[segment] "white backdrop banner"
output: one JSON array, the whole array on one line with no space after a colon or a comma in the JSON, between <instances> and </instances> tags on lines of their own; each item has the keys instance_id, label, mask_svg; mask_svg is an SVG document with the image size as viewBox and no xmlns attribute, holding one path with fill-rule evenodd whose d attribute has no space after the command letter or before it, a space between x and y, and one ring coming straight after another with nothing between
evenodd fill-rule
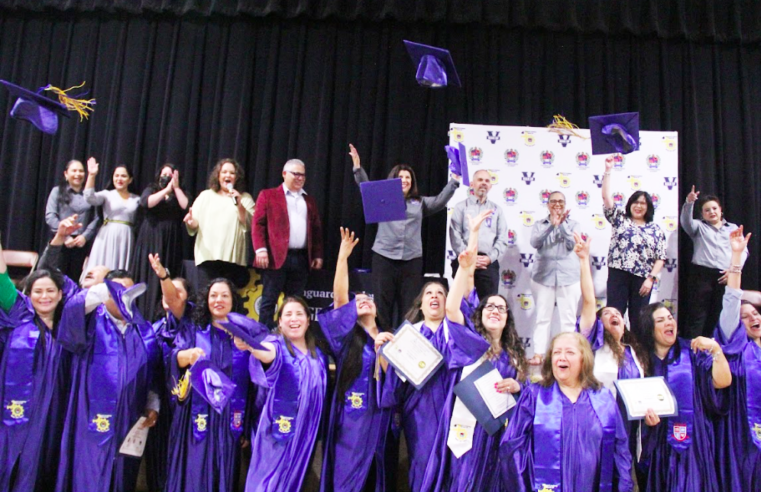
<instances>
[{"instance_id":1,"label":"white backdrop banner","mask_svg":"<svg viewBox=\"0 0 761 492\"><path fill-rule=\"evenodd\" d=\"M450 145L465 144L470 176L478 170L488 170L493 185L488 198L500 206L509 225L508 249L500 261L500 292L508 299L518 333L526 344L529 357L533 352L531 341L534 324L534 304L530 282L536 250L530 246L531 227L548 214L547 204L550 193L558 189L565 195L571 218L580 223L583 233L591 237L592 268L598 307L605 305L607 273L607 257L612 227L604 217L601 190L606 155L592 155L588 129L575 130L581 137L555 133L546 128L474 125L451 123L449 133ZM678 136L676 132L660 132L640 131L640 150L626 155L616 154L611 187L616 206L623 207L632 193L638 189L651 193L655 207L655 221L663 230L667 239L667 260L660 279L654 287L651 301L661 300L677 311L677 270L679 197L677 184L678 156ZM456 203L464 200L471 189L461 185L448 204L448 218ZM447 235L445 274L451 281L451 262L455 257ZM553 335L560 330L556 314L552 327Z\"/></svg>"}]
</instances>

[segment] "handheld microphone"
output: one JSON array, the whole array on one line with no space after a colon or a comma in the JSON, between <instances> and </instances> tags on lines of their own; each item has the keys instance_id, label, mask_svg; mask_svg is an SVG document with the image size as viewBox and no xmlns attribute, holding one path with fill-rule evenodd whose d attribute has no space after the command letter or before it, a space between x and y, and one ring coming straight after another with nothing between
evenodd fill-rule
<instances>
[{"instance_id":1,"label":"handheld microphone","mask_svg":"<svg viewBox=\"0 0 761 492\"><path fill-rule=\"evenodd\" d=\"M232 193L233 189L233 184L228 182L226 185L227 191L230 193ZM238 201L236 197L234 195L232 198L234 205L238 206Z\"/></svg>"}]
</instances>

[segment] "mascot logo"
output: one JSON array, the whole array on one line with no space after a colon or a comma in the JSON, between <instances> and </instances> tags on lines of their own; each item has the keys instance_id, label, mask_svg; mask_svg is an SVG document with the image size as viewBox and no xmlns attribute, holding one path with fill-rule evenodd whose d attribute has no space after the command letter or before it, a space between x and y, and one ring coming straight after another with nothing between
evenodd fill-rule
<instances>
[{"instance_id":1,"label":"mascot logo","mask_svg":"<svg viewBox=\"0 0 761 492\"><path fill-rule=\"evenodd\" d=\"M589 202L589 193L583 190L576 193L575 197L577 205L580 208L586 208Z\"/></svg>"},{"instance_id":2,"label":"mascot logo","mask_svg":"<svg viewBox=\"0 0 761 492\"><path fill-rule=\"evenodd\" d=\"M570 178L570 174L564 173L557 173L556 176L559 182L559 186L562 188L566 188L570 187L571 182Z\"/></svg>"},{"instance_id":3,"label":"mascot logo","mask_svg":"<svg viewBox=\"0 0 761 492\"><path fill-rule=\"evenodd\" d=\"M607 258L604 256L592 256L592 264L599 272L606 264Z\"/></svg>"},{"instance_id":4,"label":"mascot logo","mask_svg":"<svg viewBox=\"0 0 761 492\"><path fill-rule=\"evenodd\" d=\"M498 131L487 131L487 137L486 137L492 144L496 144L497 141L500 140L500 132Z\"/></svg>"},{"instance_id":5,"label":"mascot logo","mask_svg":"<svg viewBox=\"0 0 761 492\"><path fill-rule=\"evenodd\" d=\"M448 261L452 261L456 259L457 257L452 249L448 249L446 253L446 260Z\"/></svg>"},{"instance_id":6,"label":"mascot logo","mask_svg":"<svg viewBox=\"0 0 761 492\"><path fill-rule=\"evenodd\" d=\"M579 169L587 169L589 164L590 157L588 156L590 155L585 152L581 152L577 153L576 158L577 165Z\"/></svg>"},{"instance_id":7,"label":"mascot logo","mask_svg":"<svg viewBox=\"0 0 761 492\"><path fill-rule=\"evenodd\" d=\"M463 129L455 127L452 127L449 132L449 136L456 142L460 143L464 141L464 133Z\"/></svg>"},{"instance_id":8,"label":"mascot logo","mask_svg":"<svg viewBox=\"0 0 761 492\"><path fill-rule=\"evenodd\" d=\"M516 273L511 270L503 270L501 274L501 279L502 285L508 288L513 288L515 284L516 277Z\"/></svg>"},{"instance_id":9,"label":"mascot logo","mask_svg":"<svg viewBox=\"0 0 761 492\"><path fill-rule=\"evenodd\" d=\"M516 245L517 239L516 231L511 229L508 229L507 238L507 243L508 247L513 247Z\"/></svg>"},{"instance_id":10,"label":"mascot logo","mask_svg":"<svg viewBox=\"0 0 761 492\"><path fill-rule=\"evenodd\" d=\"M632 190L639 190L641 187L641 176L628 176L628 181Z\"/></svg>"},{"instance_id":11,"label":"mascot logo","mask_svg":"<svg viewBox=\"0 0 761 492\"><path fill-rule=\"evenodd\" d=\"M499 175L497 171L495 170L486 170L489 174L492 186L498 184L499 180Z\"/></svg>"},{"instance_id":12,"label":"mascot logo","mask_svg":"<svg viewBox=\"0 0 761 492\"><path fill-rule=\"evenodd\" d=\"M525 145L531 147L529 146L534 146L536 142L534 135L535 132L531 131L524 131L520 133L522 137Z\"/></svg>"},{"instance_id":13,"label":"mascot logo","mask_svg":"<svg viewBox=\"0 0 761 492\"><path fill-rule=\"evenodd\" d=\"M549 201L549 197L551 196L551 192L549 189L545 189L540 192L540 200L543 205L547 205Z\"/></svg>"},{"instance_id":14,"label":"mascot logo","mask_svg":"<svg viewBox=\"0 0 761 492\"><path fill-rule=\"evenodd\" d=\"M509 205L513 205L516 203L517 197L517 191L513 188L507 188L503 190L503 195L505 202Z\"/></svg>"},{"instance_id":15,"label":"mascot logo","mask_svg":"<svg viewBox=\"0 0 761 492\"><path fill-rule=\"evenodd\" d=\"M664 187L665 185L670 192L676 185L677 183L677 178L675 177L664 177Z\"/></svg>"},{"instance_id":16,"label":"mascot logo","mask_svg":"<svg viewBox=\"0 0 761 492\"><path fill-rule=\"evenodd\" d=\"M598 311L604 307L605 305L605 303L603 301L605 298L596 297L596 311Z\"/></svg>"},{"instance_id":17,"label":"mascot logo","mask_svg":"<svg viewBox=\"0 0 761 492\"><path fill-rule=\"evenodd\" d=\"M516 296L519 302L520 308L523 310L531 310L534 305L533 301L532 294L520 294Z\"/></svg>"},{"instance_id":18,"label":"mascot logo","mask_svg":"<svg viewBox=\"0 0 761 492\"><path fill-rule=\"evenodd\" d=\"M513 166L517 165L519 157L519 154L517 150L513 149L507 149L504 155L506 162L507 165L512 167Z\"/></svg>"},{"instance_id":19,"label":"mascot logo","mask_svg":"<svg viewBox=\"0 0 761 492\"><path fill-rule=\"evenodd\" d=\"M565 134L559 134L558 141L562 146L564 148L568 147L566 146L571 143L571 135Z\"/></svg>"},{"instance_id":20,"label":"mascot logo","mask_svg":"<svg viewBox=\"0 0 761 492\"><path fill-rule=\"evenodd\" d=\"M253 269L249 269L249 280L247 284L244 288L239 290L239 293L243 299L244 307L248 310L249 316L258 321L259 319L259 309L261 302L261 298L263 291L263 285L259 273Z\"/></svg>"},{"instance_id":21,"label":"mascot logo","mask_svg":"<svg viewBox=\"0 0 761 492\"><path fill-rule=\"evenodd\" d=\"M614 154L613 157L614 166L613 167L614 170L621 170L624 168L625 160L624 156L621 154Z\"/></svg>"},{"instance_id":22,"label":"mascot logo","mask_svg":"<svg viewBox=\"0 0 761 492\"><path fill-rule=\"evenodd\" d=\"M554 161L554 155L553 151L545 150L540 153L540 159L543 167L551 167Z\"/></svg>"},{"instance_id":23,"label":"mascot logo","mask_svg":"<svg viewBox=\"0 0 761 492\"><path fill-rule=\"evenodd\" d=\"M602 186L602 176L600 175L593 175L593 183L599 188L603 187Z\"/></svg>"},{"instance_id":24,"label":"mascot logo","mask_svg":"<svg viewBox=\"0 0 761 492\"><path fill-rule=\"evenodd\" d=\"M470 161L474 163L480 163L482 158L482 152L481 148L477 147L472 147L469 149L469 153Z\"/></svg>"},{"instance_id":25,"label":"mascot logo","mask_svg":"<svg viewBox=\"0 0 761 492\"><path fill-rule=\"evenodd\" d=\"M614 192L612 196L613 198L614 203L616 207L623 207L624 203L624 196L622 193L618 192Z\"/></svg>"},{"instance_id":26,"label":"mascot logo","mask_svg":"<svg viewBox=\"0 0 761 492\"><path fill-rule=\"evenodd\" d=\"M672 151L676 150L677 140L673 137L666 136L662 137L663 142L667 151Z\"/></svg>"},{"instance_id":27,"label":"mascot logo","mask_svg":"<svg viewBox=\"0 0 761 492\"><path fill-rule=\"evenodd\" d=\"M647 158L647 163L648 169L652 171L656 171L659 169L660 165L660 159L658 155L654 154L650 154Z\"/></svg>"},{"instance_id":28,"label":"mascot logo","mask_svg":"<svg viewBox=\"0 0 761 492\"><path fill-rule=\"evenodd\" d=\"M660 196L656 194L651 194L651 202L652 200L654 210L656 210L658 207L660 203Z\"/></svg>"},{"instance_id":29,"label":"mascot logo","mask_svg":"<svg viewBox=\"0 0 761 492\"><path fill-rule=\"evenodd\" d=\"M677 267L677 259L673 258L668 258L670 259L666 259L664 265L666 269L669 273L673 272Z\"/></svg>"},{"instance_id":30,"label":"mascot logo","mask_svg":"<svg viewBox=\"0 0 761 492\"><path fill-rule=\"evenodd\" d=\"M533 263L534 263L534 254L530 253L520 253L520 261L523 265L526 269L527 268Z\"/></svg>"},{"instance_id":31,"label":"mascot logo","mask_svg":"<svg viewBox=\"0 0 761 492\"><path fill-rule=\"evenodd\" d=\"M531 227L533 226L535 221L533 216L533 212L528 211L521 211L519 214L521 218L522 224L527 227Z\"/></svg>"},{"instance_id":32,"label":"mascot logo","mask_svg":"<svg viewBox=\"0 0 761 492\"><path fill-rule=\"evenodd\" d=\"M526 185L530 185L531 183L535 181L535 179L534 172L524 172L526 171L522 172L522 179Z\"/></svg>"},{"instance_id":33,"label":"mascot logo","mask_svg":"<svg viewBox=\"0 0 761 492\"><path fill-rule=\"evenodd\" d=\"M606 220L603 215L599 214L593 214L592 217L592 221L596 229L601 230L605 229L606 225Z\"/></svg>"},{"instance_id":34,"label":"mascot logo","mask_svg":"<svg viewBox=\"0 0 761 492\"><path fill-rule=\"evenodd\" d=\"M664 216L663 219L663 223L667 231L672 232L676 230L677 228L677 217L675 216Z\"/></svg>"}]
</instances>

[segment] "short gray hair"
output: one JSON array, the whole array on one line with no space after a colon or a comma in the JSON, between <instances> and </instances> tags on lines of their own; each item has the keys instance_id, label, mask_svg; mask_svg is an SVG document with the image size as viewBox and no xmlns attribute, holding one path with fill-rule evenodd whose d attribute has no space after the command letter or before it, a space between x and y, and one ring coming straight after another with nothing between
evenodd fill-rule
<instances>
[{"instance_id":1,"label":"short gray hair","mask_svg":"<svg viewBox=\"0 0 761 492\"><path fill-rule=\"evenodd\" d=\"M283 171L288 171L292 170L293 166L297 165L303 167L305 170L305 165L303 161L299 159L290 159L284 164Z\"/></svg>"}]
</instances>

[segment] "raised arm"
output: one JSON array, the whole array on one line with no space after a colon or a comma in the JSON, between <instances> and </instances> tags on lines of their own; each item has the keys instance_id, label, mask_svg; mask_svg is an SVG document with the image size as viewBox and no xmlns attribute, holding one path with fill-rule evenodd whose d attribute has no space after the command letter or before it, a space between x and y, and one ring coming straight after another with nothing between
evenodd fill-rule
<instances>
[{"instance_id":1,"label":"raised arm","mask_svg":"<svg viewBox=\"0 0 761 492\"><path fill-rule=\"evenodd\" d=\"M369 179L367 174L361 166L360 157L357 150L352 144L349 144L350 151L349 154L351 156L353 164L353 172L355 181L358 185L362 182L367 182Z\"/></svg>"},{"instance_id":2,"label":"raised arm","mask_svg":"<svg viewBox=\"0 0 761 492\"><path fill-rule=\"evenodd\" d=\"M725 339L729 340L734 330L738 328L740 318L741 300L745 297L744 293L740 294L741 284L741 277L743 256L751 236L751 234L743 235L743 228L742 224L739 228L730 233L731 261L727 271L727 285L724 296L722 310L720 315L719 324Z\"/></svg>"},{"instance_id":3,"label":"raised arm","mask_svg":"<svg viewBox=\"0 0 761 492\"><path fill-rule=\"evenodd\" d=\"M77 223L78 215L75 214L59 222L57 228L56 233L44 251L38 262L38 269L59 270L59 265L60 251L69 236L82 227L82 224Z\"/></svg>"},{"instance_id":4,"label":"raised arm","mask_svg":"<svg viewBox=\"0 0 761 492\"><path fill-rule=\"evenodd\" d=\"M461 177L457 176L452 178L437 196L433 197L423 197L421 198L423 205L424 215L430 215L438 212L444 209L456 190L459 186L459 178Z\"/></svg>"},{"instance_id":5,"label":"raised arm","mask_svg":"<svg viewBox=\"0 0 761 492\"><path fill-rule=\"evenodd\" d=\"M464 317L460 309L462 299L468 292L469 286L472 290L473 279L478 251L478 232L483 221L493 214L493 210L487 210L482 212L475 218L468 217L470 233L467 247L465 251L459 255L458 260L460 266L456 274L446 302L446 314L449 319L458 324L464 324Z\"/></svg>"},{"instance_id":6,"label":"raised arm","mask_svg":"<svg viewBox=\"0 0 761 492\"><path fill-rule=\"evenodd\" d=\"M341 244L339 250L336 266L333 289L334 295L333 301L334 309L338 309L349 302L349 275L348 260L354 248L358 243L360 238L354 238L354 233L342 227L340 228L341 236Z\"/></svg>"},{"instance_id":7,"label":"raised arm","mask_svg":"<svg viewBox=\"0 0 761 492\"><path fill-rule=\"evenodd\" d=\"M175 318L179 320L183 317L187 302L181 299L175 286L168 272L161 262L158 254L149 254L148 256L151 266L159 279L164 300Z\"/></svg>"},{"instance_id":8,"label":"raised arm","mask_svg":"<svg viewBox=\"0 0 761 492\"><path fill-rule=\"evenodd\" d=\"M595 292L589 260L591 237L585 242L579 233L574 232L574 238L575 242L574 251L579 258L580 268L580 282L582 297L582 305L581 314L579 320L579 328L582 335L588 337L590 332L594 325L596 316L596 303Z\"/></svg>"},{"instance_id":9,"label":"raised arm","mask_svg":"<svg viewBox=\"0 0 761 492\"><path fill-rule=\"evenodd\" d=\"M96 177L99 172L99 164L94 157L90 157L87 162L88 176L85 185L84 189L94 189Z\"/></svg>"},{"instance_id":10,"label":"raised arm","mask_svg":"<svg viewBox=\"0 0 761 492\"><path fill-rule=\"evenodd\" d=\"M613 167L614 162L612 156L605 159L605 170L603 175L602 186L602 193L603 203L605 208L610 209L614 207L615 205L612 198L610 188L610 174Z\"/></svg>"},{"instance_id":11,"label":"raised arm","mask_svg":"<svg viewBox=\"0 0 761 492\"><path fill-rule=\"evenodd\" d=\"M694 203L698 198L700 192L695 190L695 186L693 184L691 191L686 198L685 202L683 205L680 215L680 223L682 227L689 236L694 236L697 232L698 228L697 223L693 216Z\"/></svg>"}]
</instances>

